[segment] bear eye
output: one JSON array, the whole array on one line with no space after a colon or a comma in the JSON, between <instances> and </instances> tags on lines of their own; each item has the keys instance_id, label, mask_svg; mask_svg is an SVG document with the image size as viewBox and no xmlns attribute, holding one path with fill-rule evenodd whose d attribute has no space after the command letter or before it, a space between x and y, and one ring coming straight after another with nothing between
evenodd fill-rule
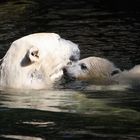
<instances>
[{"instance_id":1,"label":"bear eye","mask_svg":"<svg viewBox=\"0 0 140 140\"><path fill-rule=\"evenodd\" d=\"M87 66L83 63L80 64L82 70L86 70L87 68Z\"/></svg>"}]
</instances>

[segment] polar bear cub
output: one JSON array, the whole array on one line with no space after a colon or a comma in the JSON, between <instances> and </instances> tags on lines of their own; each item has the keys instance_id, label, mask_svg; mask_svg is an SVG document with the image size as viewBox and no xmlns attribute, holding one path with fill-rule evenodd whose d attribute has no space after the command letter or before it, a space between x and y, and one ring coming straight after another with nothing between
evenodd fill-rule
<instances>
[{"instance_id":1,"label":"polar bear cub","mask_svg":"<svg viewBox=\"0 0 140 140\"><path fill-rule=\"evenodd\" d=\"M110 61L106 59L98 57L89 57L78 61L79 62L74 63L71 65L67 66L63 69L64 73L64 78L67 79L77 80L91 82L94 84L99 85L114 85L112 84L123 85L129 87L136 87L140 86L140 65L137 65L131 69L122 71L118 68Z\"/></svg>"},{"instance_id":2,"label":"polar bear cub","mask_svg":"<svg viewBox=\"0 0 140 140\"><path fill-rule=\"evenodd\" d=\"M84 81L90 81L95 84L109 84L116 83L116 80L113 79L113 76L121 72L119 68L116 67L113 63L106 59L98 57L89 57L78 61L79 62L74 63L71 65L67 66L63 69L64 71L64 78L73 79Z\"/></svg>"},{"instance_id":3,"label":"polar bear cub","mask_svg":"<svg viewBox=\"0 0 140 140\"><path fill-rule=\"evenodd\" d=\"M80 55L80 51L77 44L62 38L57 34L53 33L38 33L34 34L28 35L17 40L12 43L9 49L6 54L0 62L0 85L5 87L18 88L23 88L38 89L47 88L51 85L56 81L60 79L63 74L62 68L67 65L68 62L72 60L75 61L79 59Z\"/></svg>"}]
</instances>

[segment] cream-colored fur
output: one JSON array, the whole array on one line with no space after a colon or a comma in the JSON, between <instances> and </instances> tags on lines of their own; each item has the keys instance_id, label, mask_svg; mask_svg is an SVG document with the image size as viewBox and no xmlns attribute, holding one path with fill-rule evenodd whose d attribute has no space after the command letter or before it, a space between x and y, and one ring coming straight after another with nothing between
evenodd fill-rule
<instances>
[{"instance_id":1,"label":"cream-colored fur","mask_svg":"<svg viewBox=\"0 0 140 140\"><path fill-rule=\"evenodd\" d=\"M132 87L135 87L140 86L140 65L138 65L134 66L132 69L128 70L125 70L118 74L114 75L113 79L117 81L119 84L124 85L128 85Z\"/></svg>"},{"instance_id":2,"label":"cream-colored fur","mask_svg":"<svg viewBox=\"0 0 140 140\"><path fill-rule=\"evenodd\" d=\"M61 38L58 34L52 33L35 33L37 34L32 34L21 38L13 42L10 47L6 54L1 61L0 70L0 85L5 87L18 88L27 88L36 89L47 88L60 78L63 74L62 68L70 61L70 57L72 57L76 60L80 59L79 58L79 51L78 46L74 43L70 41Z\"/></svg>"},{"instance_id":3,"label":"cream-colored fur","mask_svg":"<svg viewBox=\"0 0 140 140\"><path fill-rule=\"evenodd\" d=\"M119 73L120 71L113 63L106 59L98 57L89 57L84 59L83 59L73 64L66 67L64 72L67 79L68 78L74 78L78 80L86 81L90 81L94 83L95 84L110 84L115 83L117 82L113 80L112 77L113 72L117 71Z\"/></svg>"},{"instance_id":4,"label":"cream-colored fur","mask_svg":"<svg viewBox=\"0 0 140 140\"><path fill-rule=\"evenodd\" d=\"M65 77L66 78L75 79L83 81L89 81L93 83L93 84L104 85L113 85L111 84L123 85L129 87L139 86L140 84L140 65L138 65L131 69L122 71L113 64L113 63L106 59L98 57L89 57L84 59L83 59L71 65L65 67L64 71Z\"/></svg>"}]
</instances>

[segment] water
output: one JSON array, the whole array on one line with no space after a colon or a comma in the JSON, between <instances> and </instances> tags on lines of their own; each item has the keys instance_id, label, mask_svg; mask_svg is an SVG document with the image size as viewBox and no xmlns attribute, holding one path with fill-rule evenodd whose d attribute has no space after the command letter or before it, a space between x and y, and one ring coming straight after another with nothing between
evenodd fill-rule
<instances>
[{"instance_id":1,"label":"water","mask_svg":"<svg viewBox=\"0 0 140 140\"><path fill-rule=\"evenodd\" d=\"M53 140L60 139L73 139L86 140L90 139L99 140L136 140L140 139L140 98L139 89L135 90L114 87L110 88L106 87L94 87L83 90L70 89L70 88L50 90L30 90L28 91L24 90L0 89L0 139L36 139L49 139ZM20 1L16 0L10 1L0 1L0 58L2 58L8 49L12 41L25 35L37 32L55 32L59 34L63 37L71 40L78 44L81 50L81 58L93 55L94 56L105 57L112 61L122 69L128 69L135 65L140 63L139 53L140 49L139 45L140 20L140 5L138 0L129 1L123 0L125 1L118 0L117 2L110 0L107 3L103 0L80 0L82 1L67 0L63 1L59 0L33 0L24 0Z\"/></svg>"}]
</instances>

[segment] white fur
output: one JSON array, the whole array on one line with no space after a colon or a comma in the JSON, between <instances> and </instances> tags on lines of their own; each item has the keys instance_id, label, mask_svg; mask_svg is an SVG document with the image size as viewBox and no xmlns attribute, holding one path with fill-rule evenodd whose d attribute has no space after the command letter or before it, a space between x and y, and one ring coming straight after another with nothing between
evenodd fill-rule
<instances>
[{"instance_id":1,"label":"white fur","mask_svg":"<svg viewBox=\"0 0 140 140\"><path fill-rule=\"evenodd\" d=\"M1 60L0 73L0 85L5 87L20 88L31 88L35 89L46 88L51 85L62 76L63 72L62 73L62 68L70 61L70 57L73 56L77 61L79 58L80 52L77 45L74 43L70 41L61 38L58 34L52 33L35 33L37 34L32 34L21 38L13 42L10 47L3 59Z\"/></svg>"}]
</instances>

